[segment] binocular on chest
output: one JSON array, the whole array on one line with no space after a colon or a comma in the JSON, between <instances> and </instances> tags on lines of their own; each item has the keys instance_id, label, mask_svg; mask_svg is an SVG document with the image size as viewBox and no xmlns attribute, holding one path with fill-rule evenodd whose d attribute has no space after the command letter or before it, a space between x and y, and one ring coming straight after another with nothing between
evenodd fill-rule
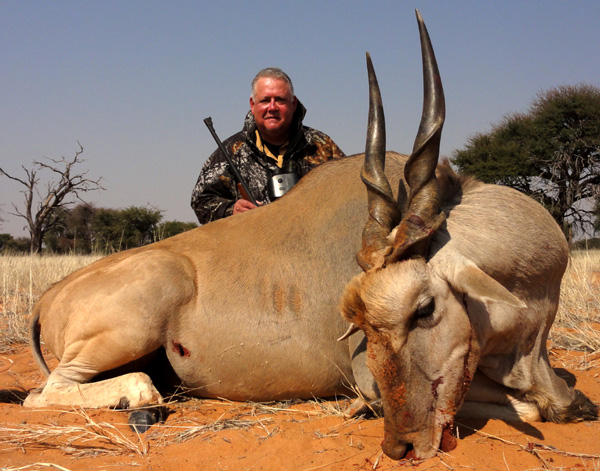
<instances>
[{"instance_id":1,"label":"binocular on chest","mask_svg":"<svg viewBox=\"0 0 600 471\"><path fill-rule=\"evenodd\" d=\"M283 164L282 169L277 169L271 176L268 181L268 193L271 200L279 198L288 192L300 179L300 174L297 172L295 163L292 161L288 161Z\"/></svg>"}]
</instances>

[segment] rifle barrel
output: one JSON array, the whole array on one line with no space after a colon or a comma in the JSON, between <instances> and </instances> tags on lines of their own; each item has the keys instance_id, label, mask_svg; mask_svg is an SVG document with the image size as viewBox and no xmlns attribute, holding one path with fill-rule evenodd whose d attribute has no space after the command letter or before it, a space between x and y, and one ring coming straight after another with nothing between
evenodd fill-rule
<instances>
[{"instance_id":1,"label":"rifle barrel","mask_svg":"<svg viewBox=\"0 0 600 471\"><path fill-rule=\"evenodd\" d=\"M233 162L227 150L217 135L214 129L211 116L204 119L205 126L206 125L221 151L225 156L230 167L233 173L235 178L245 192L249 199L254 205L258 206L257 202L252 195L245 181L239 172L237 168Z\"/></svg>"}]
</instances>

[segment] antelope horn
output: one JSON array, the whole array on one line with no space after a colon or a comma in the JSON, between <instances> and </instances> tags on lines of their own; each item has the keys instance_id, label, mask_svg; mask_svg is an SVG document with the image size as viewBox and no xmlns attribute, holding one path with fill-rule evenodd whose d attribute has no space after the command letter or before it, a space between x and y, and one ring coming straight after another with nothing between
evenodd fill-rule
<instances>
[{"instance_id":1,"label":"antelope horn","mask_svg":"<svg viewBox=\"0 0 600 471\"><path fill-rule=\"evenodd\" d=\"M337 339L338 342L346 339L350 337L356 333L360 331L360 328L355 325L356 324L351 323L347 330L341 337Z\"/></svg>"},{"instance_id":2,"label":"antelope horn","mask_svg":"<svg viewBox=\"0 0 600 471\"><path fill-rule=\"evenodd\" d=\"M408 209L397 229L392 251L386 256L385 264L414 256L426 256L430 238L445 220L445 213L440 213L439 188L435 173L438 161L441 136L445 114L444 94L434 53L426 27L418 10L416 14L419 27L422 53L424 89L424 100L422 116L412 153L405 166L405 179L409 186Z\"/></svg>"},{"instance_id":3,"label":"antelope horn","mask_svg":"<svg viewBox=\"0 0 600 471\"><path fill-rule=\"evenodd\" d=\"M369 82L369 115L364 164L361 173L361 178L367 189L368 199L368 219L364 227L362 235L362 248L357 255L357 262L364 271L383 264L384 256L389 249L389 244L387 237L400 220L400 212L391 190L389 182L385 174L385 121L380 91L370 56L367 52L367 66Z\"/></svg>"}]
</instances>

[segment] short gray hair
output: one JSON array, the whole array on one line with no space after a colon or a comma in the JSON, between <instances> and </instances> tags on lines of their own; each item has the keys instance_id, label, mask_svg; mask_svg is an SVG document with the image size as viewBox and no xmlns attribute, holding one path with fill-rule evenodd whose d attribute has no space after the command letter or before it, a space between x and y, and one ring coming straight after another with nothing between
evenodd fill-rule
<instances>
[{"instance_id":1,"label":"short gray hair","mask_svg":"<svg viewBox=\"0 0 600 471\"><path fill-rule=\"evenodd\" d=\"M267 78L278 79L282 80L288 84L292 96L295 96L294 92L294 88L291 80L289 76L282 70L278 68L273 67L269 67L263 69L258 72L254 78L251 83L252 93L252 97L255 98L255 87L258 80L262 78Z\"/></svg>"}]
</instances>

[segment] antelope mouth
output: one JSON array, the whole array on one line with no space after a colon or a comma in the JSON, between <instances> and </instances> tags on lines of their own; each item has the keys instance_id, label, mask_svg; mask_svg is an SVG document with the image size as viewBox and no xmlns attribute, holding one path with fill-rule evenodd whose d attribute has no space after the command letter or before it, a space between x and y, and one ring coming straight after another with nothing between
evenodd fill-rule
<instances>
[{"instance_id":1,"label":"antelope mouth","mask_svg":"<svg viewBox=\"0 0 600 471\"><path fill-rule=\"evenodd\" d=\"M386 434L381 444L383 452L390 458L397 461L402 460L421 461L433 457L439 451L446 453L454 450L457 446L457 440L452 431L454 427L452 422L445 424L433 438L428 434L411 434L413 439L400 439L393 436L393 434Z\"/></svg>"}]
</instances>

